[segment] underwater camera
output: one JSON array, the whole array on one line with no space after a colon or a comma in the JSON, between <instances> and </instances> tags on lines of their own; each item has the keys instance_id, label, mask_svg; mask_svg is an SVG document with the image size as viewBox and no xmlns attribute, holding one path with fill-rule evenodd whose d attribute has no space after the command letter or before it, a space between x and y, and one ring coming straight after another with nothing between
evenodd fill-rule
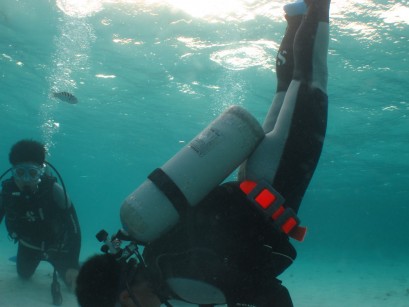
<instances>
[{"instance_id":1,"label":"underwater camera","mask_svg":"<svg viewBox=\"0 0 409 307\"><path fill-rule=\"evenodd\" d=\"M110 237L106 230L99 231L96 235L97 240L103 243L101 249L102 253L114 255L116 261L125 262L129 269L125 277L127 288L130 280L133 280L134 277L139 268L146 269L146 265L143 258L138 249L139 246L146 246L143 242L134 239L122 229L114 235ZM159 298L162 304L168 307L173 307L167 300L165 296L155 287L154 292ZM131 296L132 300L137 307L141 307L141 304ZM123 248L121 246L123 242L129 242Z\"/></svg>"},{"instance_id":2,"label":"underwater camera","mask_svg":"<svg viewBox=\"0 0 409 307\"><path fill-rule=\"evenodd\" d=\"M123 261L127 262L133 256L135 256L137 261L142 264L145 265L143 258L138 249L138 245L144 245L143 243L135 240L131 237L123 230L121 229L114 235L110 237L107 231L103 230L99 231L96 235L97 240L102 243L101 252L114 255L117 261ZM129 242L124 248L120 247L124 241Z\"/></svg>"}]
</instances>

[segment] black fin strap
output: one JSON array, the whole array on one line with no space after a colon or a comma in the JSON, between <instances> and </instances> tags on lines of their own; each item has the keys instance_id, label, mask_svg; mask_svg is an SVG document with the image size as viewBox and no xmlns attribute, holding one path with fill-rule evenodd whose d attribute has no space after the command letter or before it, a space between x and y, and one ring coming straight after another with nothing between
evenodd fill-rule
<instances>
[{"instance_id":1,"label":"black fin strap","mask_svg":"<svg viewBox=\"0 0 409 307\"><path fill-rule=\"evenodd\" d=\"M148 177L155 185L170 201L178 212L182 218L186 213L186 211L189 206L189 204L186 198L182 192L179 188L169 176L161 169L157 167Z\"/></svg>"}]
</instances>

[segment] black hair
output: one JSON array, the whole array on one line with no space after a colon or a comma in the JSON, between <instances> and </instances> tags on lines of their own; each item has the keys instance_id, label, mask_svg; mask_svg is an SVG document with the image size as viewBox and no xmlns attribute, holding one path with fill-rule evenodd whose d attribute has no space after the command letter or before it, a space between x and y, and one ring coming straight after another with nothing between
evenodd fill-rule
<instances>
[{"instance_id":1,"label":"black hair","mask_svg":"<svg viewBox=\"0 0 409 307\"><path fill-rule=\"evenodd\" d=\"M9 160L12 165L15 165L21 163L28 162L32 162L36 163L40 165L44 164L45 160L46 152L45 146L41 143L37 141L26 139L28 140L22 140L13 145L10 151L9 156Z\"/></svg>"},{"instance_id":2,"label":"black hair","mask_svg":"<svg viewBox=\"0 0 409 307\"><path fill-rule=\"evenodd\" d=\"M123 269L123 264L117 261L113 255L110 254L94 255L86 261L81 268L77 278L76 293L78 302L81 307L114 307L118 300L121 281L121 273Z\"/></svg>"}]
</instances>

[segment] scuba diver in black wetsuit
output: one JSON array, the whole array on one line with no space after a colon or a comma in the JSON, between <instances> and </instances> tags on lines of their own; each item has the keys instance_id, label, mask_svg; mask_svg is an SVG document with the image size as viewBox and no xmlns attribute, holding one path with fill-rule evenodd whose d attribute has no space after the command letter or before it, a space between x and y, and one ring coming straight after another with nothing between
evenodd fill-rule
<instances>
[{"instance_id":1,"label":"scuba diver in black wetsuit","mask_svg":"<svg viewBox=\"0 0 409 307\"><path fill-rule=\"evenodd\" d=\"M277 277L294 261L297 253L289 241L289 237L302 241L306 231L296 215L320 157L326 130L328 99L326 91L327 83L327 57L329 30L329 12L330 0L308 0L284 6L288 26L277 56L277 91L272 105L262 126L265 135L239 169L239 181L224 183L214 188L194 206L189 199L188 192L177 176L188 177L189 169L182 169L181 173L173 172L172 165L180 166L177 155L160 169L155 170L141 186L130 195L121 208L121 219L125 229L110 239L107 235L103 240L106 254L94 256L84 263L77 280L77 298L82 307L103 306L154 307L173 299L181 300L202 306L225 304L229 306L287 307L293 306L290 295ZM200 135L188 146L203 158L210 149L201 146L208 137L212 146L217 146L218 130L214 126ZM158 203L163 203L168 198L179 216L176 223L163 226L173 213L162 205L148 222L150 210ZM158 191L165 196L147 200L152 191ZM151 223L164 228L157 233L150 232ZM122 249L119 244L124 240L131 241L126 249ZM142 257L134 246L145 245ZM186 180L186 185L195 186L192 182ZM127 259L135 259L136 266ZM191 158L183 152L185 160Z\"/></svg>"},{"instance_id":2,"label":"scuba diver in black wetsuit","mask_svg":"<svg viewBox=\"0 0 409 307\"><path fill-rule=\"evenodd\" d=\"M60 305L62 301L57 274L62 278L70 290L74 290L79 268L79 256L81 244L81 237L80 228L75 209L67 195L63 182L56 169L49 163L45 161L46 150L43 144L32 140L22 140L12 146L9 157L12 167L1 176L0 180L11 170L12 177L3 181L0 202L0 223L4 217L7 230L11 239L18 243L18 248L16 261L17 273L22 279L27 279L32 276L41 261L46 261L53 265L54 269L52 288L53 301L55 305ZM57 179L49 174L47 170L47 165L53 169L60 178L61 185L57 183Z\"/></svg>"}]
</instances>

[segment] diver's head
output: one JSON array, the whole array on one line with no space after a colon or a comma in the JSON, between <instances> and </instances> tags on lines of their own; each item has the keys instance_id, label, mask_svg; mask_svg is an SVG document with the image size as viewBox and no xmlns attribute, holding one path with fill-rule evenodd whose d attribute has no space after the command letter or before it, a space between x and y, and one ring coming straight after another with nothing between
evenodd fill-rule
<instances>
[{"instance_id":1,"label":"diver's head","mask_svg":"<svg viewBox=\"0 0 409 307\"><path fill-rule=\"evenodd\" d=\"M28 192L34 192L37 188L41 180L41 176L44 174L45 168L45 160L46 150L44 145L34 140L21 140L12 146L9 155L9 160L12 166L12 172L15 183L21 191Z\"/></svg>"},{"instance_id":2,"label":"diver's head","mask_svg":"<svg viewBox=\"0 0 409 307\"><path fill-rule=\"evenodd\" d=\"M143 267L122 261L118 261L114 255L110 254L104 254L102 255L95 255L90 258L83 264L77 277L76 294L78 302L81 307L114 307L118 306L135 307L159 307L161 304L159 299L154 292L148 276Z\"/></svg>"},{"instance_id":3,"label":"diver's head","mask_svg":"<svg viewBox=\"0 0 409 307\"><path fill-rule=\"evenodd\" d=\"M117 261L113 255L107 254L102 255L97 255L90 258L83 264L77 277L76 294L79 305L83 307L114 307L117 301L118 291L120 284L120 279L122 268L121 263Z\"/></svg>"}]
</instances>

